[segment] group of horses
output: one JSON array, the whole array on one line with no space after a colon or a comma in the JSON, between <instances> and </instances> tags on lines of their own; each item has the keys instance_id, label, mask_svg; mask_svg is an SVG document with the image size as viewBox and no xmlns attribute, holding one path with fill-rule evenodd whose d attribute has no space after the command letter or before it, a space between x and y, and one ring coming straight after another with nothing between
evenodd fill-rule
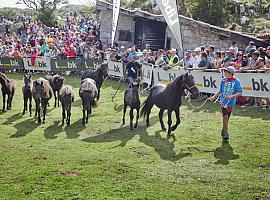
<instances>
[{"instance_id":1,"label":"group of horses","mask_svg":"<svg viewBox=\"0 0 270 200\"><path fill-rule=\"evenodd\" d=\"M139 115L146 117L146 125L150 126L149 117L152 108L155 104L160 109L159 114L159 118L162 130L166 130L163 120L163 115L165 110L168 110L168 128L167 132L170 136L180 123L180 114L179 108L182 104L181 100L184 90L188 90L195 97L199 95L199 91L194 82L194 80L191 74L186 73L177 77L176 79L167 85L157 84L150 88L150 92L147 98L141 105L140 100L139 90L141 82L140 78L135 79L124 92L124 103L122 123L124 126L127 107L130 107L130 129L132 130L138 126ZM54 107L62 105L62 126L65 122L69 126L70 124L71 108L74 101L74 90L72 86L64 84L65 76L63 75L50 75L32 81L32 77L31 74L24 74L24 84L22 89L24 102L23 113L24 115L29 106L30 117L32 114L32 99L34 99L36 107L35 112L35 117L37 117L39 123L44 122L49 101L52 98L53 94L55 98ZM79 90L79 95L82 101L83 118L82 123L84 126L88 122L88 118L92 111L92 107L96 106L100 96L100 90L103 82L108 75L108 64L100 64L95 71L85 71L82 76L81 83ZM7 110L10 110L12 101L16 87L15 81L9 78L4 74L0 72L0 82L2 86L3 104L3 112L5 109L5 102L7 102ZM175 112L176 118L176 124L172 127L172 112ZM137 113L135 125L133 127L134 109ZM41 107L42 109L43 118L41 121Z\"/></svg>"}]
</instances>

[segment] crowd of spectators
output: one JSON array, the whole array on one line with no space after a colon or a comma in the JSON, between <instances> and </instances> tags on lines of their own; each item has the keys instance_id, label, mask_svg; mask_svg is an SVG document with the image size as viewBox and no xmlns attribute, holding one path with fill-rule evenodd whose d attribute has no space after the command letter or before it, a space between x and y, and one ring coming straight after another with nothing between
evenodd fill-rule
<instances>
[{"instance_id":1,"label":"crowd of spectators","mask_svg":"<svg viewBox=\"0 0 270 200\"><path fill-rule=\"evenodd\" d=\"M29 57L33 58L39 57L62 58L69 58L82 57L89 58L95 56L97 50L102 50L102 45L98 37L97 25L95 19L86 20L86 18L78 14L75 15L71 14L66 17L65 25L57 25L56 22L54 27L48 27L28 16L22 16L20 23L23 24L18 29L16 33L12 32L7 28L5 33L0 36L0 57L16 58L23 57Z\"/></svg>"}]
</instances>

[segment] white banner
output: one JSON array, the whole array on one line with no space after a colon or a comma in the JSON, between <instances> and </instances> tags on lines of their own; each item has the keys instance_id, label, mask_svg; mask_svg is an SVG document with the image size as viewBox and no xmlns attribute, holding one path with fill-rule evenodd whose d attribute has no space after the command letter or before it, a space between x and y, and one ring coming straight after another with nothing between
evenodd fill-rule
<instances>
[{"instance_id":1,"label":"white banner","mask_svg":"<svg viewBox=\"0 0 270 200\"><path fill-rule=\"evenodd\" d=\"M247 96L264 97L270 97L270 74L268 73L237 73L235 76L239 79L242 84L243 88L243 96Z\"/></svg>"},{"instance_id":2,"label":"white banner","mask_svg":"<svg viewBox=\"0 0 270 200\"><path fill-rule=\"evenodd\" d=\"M142 70L143 78L142 82L148 84L146 85L150 86L152 81L152 77L153 65L149 64L142 64Z\"/></svg>"},{"instance_id":3,"label":"white banner","mask_svg":"<svg viewBox=\"0 0 270 200\"><path fill-rule=\"evenodd\" d=\"M115 35L117 27L118 20L120 8L120 0L113 0L113 12L112 27L112 42L111 47L113 47Z\"/></svg>"},{"instance_id":4,"label":"white banner","mask_svg":"<svg viewBox=\"0 0 270 200\"><path fill-rule=\"evenodd\" d=\"M108 74L111 76L118 77L122 78L124 74L123 63L119 62L117 62L109 61L108 64Z\"/></svg>"},{"instance_id":5,"label":"white banner","mask_svg":"<svg viewBox=\"0 0 270 200\"><path fill-rule=\"evenodd\" d=\"M32 63L30 58L23 58L24 67L26 70L30 70L47 71L51 71L51 59L49 58L37 58L35 59L35 63Z\"/></svg>"},{"instance_id":6,"label":"white banner","mask_svg":"<svg viewBox=\"0 0 270 200\"><path fill-rule=\"evenodd\" d=\"M172 81L177 77L182 74L186 73L187 71L183 69L179 70L175 70L171 69L165 71L163 68L157 67L153 69L153 76L154 84L160 83L167 84Z\"/></svg>"},{"instance_id":7,"label":"white banner","mask_svg":"<svg viewBox=\"0 0 270 200\"><path fill-rule=\"evenodd\" d=\"M182 38L180 29L180 25L178 15L176 0L157 0L157 3L167 23L171 30L173 35L178 43L179 46L181 51L183 51Z\"/></svg>"},{"instance_id":8,"label":"white banner","mask_svg":"<svg viewBox=\"0 0 270 200\"><path fill-rule=\"evenodd\" d=\"M218 91L219 89L220 83L222 79L222 74L217 72L205 72L198 70L194 70L190 73L193 75L195 82L195 83L198 88L200 92L210 93L214 93Z\"/></svg>"}]
</instances>

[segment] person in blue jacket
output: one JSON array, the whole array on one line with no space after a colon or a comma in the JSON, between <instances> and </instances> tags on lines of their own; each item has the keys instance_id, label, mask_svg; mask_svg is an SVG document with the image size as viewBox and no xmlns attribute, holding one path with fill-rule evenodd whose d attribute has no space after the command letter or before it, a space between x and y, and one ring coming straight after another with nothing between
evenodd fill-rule
<instances>
[{"instance_id":1,"label":"person in blue jacket","mask_svg":"<svg viewBox=\"0 0 270 200\"><path fill-rule=\"evenodd\" d=\"M228 141L229 139L228 126L229 119L232 111L236 104L236 98L242 94L242 85L241 83L234 75L236 71L233 66L229 66L229 67L223 69L224 71L225 78L223 78L220 84L220 88L214 96L209 98L210 101L213 101L220 96L221 108L223 116L223 127L221 133L221 134L223 141Z\"/></svg>"}]
</instances>

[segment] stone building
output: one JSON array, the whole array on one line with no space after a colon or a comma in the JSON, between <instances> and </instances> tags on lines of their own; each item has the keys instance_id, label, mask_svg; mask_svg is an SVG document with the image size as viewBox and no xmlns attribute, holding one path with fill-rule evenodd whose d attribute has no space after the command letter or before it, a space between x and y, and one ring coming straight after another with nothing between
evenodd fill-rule
<instances>
[{"instance_id":1,"label":"stone building","mask_svg":"<svg viewBox=\"0 0 270 200\"><path fill-rule=\"evenodd\" d=\"M123 45L130 48L135 43L141 50L146 44L150 44L153 49L163 48L166 49L174 48L179 49L177 43L165 21L164 17L161 15L154 15L144 11L138 10L129 10L121 8L120 11L117 30L115 40L119 45ZM266 46L268 45L264 42L251 36L246 35L233 31L221 28L186 17L179 15L179 19L181 27L183 46L184 50L191 50L199 46L205 45L203 46L213 45L221 50L229 47L232 41L235 41L239 47L245 48L251 40L254 41L257 46ZM110 44L111 40L112 8L112 4L101 1L97 1L96 8L98 12L100 21L100 37L101 41Z\"/></svg>"}]
</instances>

